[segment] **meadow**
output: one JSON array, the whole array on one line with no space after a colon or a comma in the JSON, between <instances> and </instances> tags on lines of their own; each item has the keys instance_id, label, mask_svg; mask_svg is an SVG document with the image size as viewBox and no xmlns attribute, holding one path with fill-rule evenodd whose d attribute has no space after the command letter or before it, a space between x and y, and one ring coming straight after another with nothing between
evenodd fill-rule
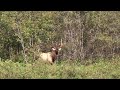
<instances>
[{"instance_id":1,"label":"meadow","mask_svg":"<svg viewBox=\"0 0 120 90\"><path fill-rule=\"evenodd\" d=\"M99 59L94 61L94 60L79 61L75 61L63 60L58 62L58 61L54 64L53 65L47 64L43 63L45 62L36 61L33 63L27 63L27 64L20 62L13 62L12 60L0 61L0 79L120 79L120 58L116 58L113 60L112 58L111 60L105 59Z\"/></svg>"}]
</instances>

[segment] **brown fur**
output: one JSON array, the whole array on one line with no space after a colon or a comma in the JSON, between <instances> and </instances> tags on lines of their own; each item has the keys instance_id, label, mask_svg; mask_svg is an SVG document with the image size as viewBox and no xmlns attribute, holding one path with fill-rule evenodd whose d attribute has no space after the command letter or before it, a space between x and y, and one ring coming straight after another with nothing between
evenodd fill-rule
<instances>
[{"instance_id":1,"label":"brown fur","mask_svg":"<svg viewBox=\"0 0 120 90\"><path fill-rule=\"evenodd\" d=\"M57 51L52 51L51 53L52 61L54 64L55 58L56 60L58 53L58 49Z\"/></svg>"}]
</instances>

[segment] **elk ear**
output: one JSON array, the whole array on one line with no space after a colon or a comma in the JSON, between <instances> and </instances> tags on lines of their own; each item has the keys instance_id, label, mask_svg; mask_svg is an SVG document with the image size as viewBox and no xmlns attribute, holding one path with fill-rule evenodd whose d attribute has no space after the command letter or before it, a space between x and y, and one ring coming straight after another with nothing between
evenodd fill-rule
<instances>
[{"instance_id":1,"label":"elk ear","mask_svg":"<svg viewBox=\"0 0 120 90\"><path fill-rule=\"evenodd\" d=\"M59 48L59 52L61 49L62 48Z\"/></svg>"},{"instance_id":2,"label":"elk ear","mask_svg":"<svg viewBox=\"0 0 120 90\"><path fill-rule=\"evenodd\" d=\"M52 49L52 50L56 50L53 46Z\"/></svg>"}]
</instances>

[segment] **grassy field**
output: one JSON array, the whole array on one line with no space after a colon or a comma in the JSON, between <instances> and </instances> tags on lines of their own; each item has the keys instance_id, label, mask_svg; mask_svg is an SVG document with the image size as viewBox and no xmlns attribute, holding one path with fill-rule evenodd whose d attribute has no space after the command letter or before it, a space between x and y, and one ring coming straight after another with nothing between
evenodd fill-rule
<instances>
[{"instance_id":1,"label":"grassy field","mask_svg":"<svg viewBox=\"0 0 120 90\"><path fill-rule=\"evenodd\" d=\"M10 60L4 61L6 62L0 61L0 79L120 79L120 58L117 58L113 60L106 60L100 59L93 63L92 60L84 61L85 62L71 61L61 61L61 63L56 62L54 65L52 65L46 64L42 62L38 62L38 61L31 64L27 64L16 62L14 62Z\"/></svg>"}]
</instances>

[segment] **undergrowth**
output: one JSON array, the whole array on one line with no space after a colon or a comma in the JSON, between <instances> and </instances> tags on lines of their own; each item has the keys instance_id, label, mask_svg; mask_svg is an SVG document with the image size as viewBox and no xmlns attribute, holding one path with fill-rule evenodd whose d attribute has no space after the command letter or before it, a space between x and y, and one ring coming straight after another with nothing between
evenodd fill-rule
<instances>
[{"instance_id":1,"label":"undergrowth","mask_svg":"<svg viewBox=\"0 0 120 90\"><path fill-rule=\"evenodd\" d=\"M61 61L61 63L56 62L56 63L52 65L48 64L43 63L45 62L36 61L33 63L26 63L28 64L17 62L13 62L12 60L0 61L0 78L3 79L120 79L120 58L115 58L117 59L108 60L100 59L93 63L92 64L92 60L88 60L83 62L75 61L70 61L64 60L66 61Z\"/></svg>"}]
</instances>

